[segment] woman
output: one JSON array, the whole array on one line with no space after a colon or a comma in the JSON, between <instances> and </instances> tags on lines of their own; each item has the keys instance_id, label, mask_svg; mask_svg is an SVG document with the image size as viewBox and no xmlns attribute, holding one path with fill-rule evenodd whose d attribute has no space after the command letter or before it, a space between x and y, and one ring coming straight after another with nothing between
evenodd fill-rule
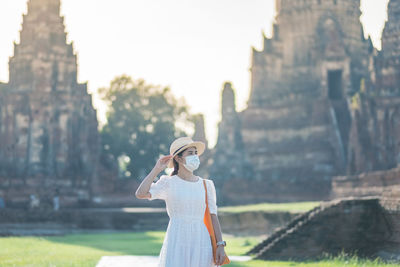
<instances>
[{"instance_id":1,"label":"woman","mask_svg":"<svg viewBox=\"0 0 400 267\"><path fill-rule=\"evenodd\" d=\"M138 188L135 195L140 199L163 199L166 203L167 212L170 219L166 234L160 254L159 267L209 267L222 264L226 256L224 248L226 242L222 240L222 233L217 215L216 194L214 184L211 180L206 180L208 204L216 236L217 243L216 262L214 263L211 241L208 231L203 221L206 207L205 200L205 190L202 178L193 174L200 164L199 157L205 150L205 144L202 142L194 142L190 137L182 137L175 140L170 147L170 155L164 156L159 159L153 169L145 178ZM156 176L167 167L175 169L170 176L162 175L156 183L153 182Z\"/></svg>"}]
</instances>

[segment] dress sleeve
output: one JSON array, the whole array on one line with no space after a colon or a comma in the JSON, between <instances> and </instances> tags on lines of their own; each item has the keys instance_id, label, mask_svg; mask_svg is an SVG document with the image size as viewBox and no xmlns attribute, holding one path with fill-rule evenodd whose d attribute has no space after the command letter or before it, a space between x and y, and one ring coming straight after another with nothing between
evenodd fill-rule
<instances>
[{"instance_id":1,"label":"dress sleeve","mask_svg":"<svg viewBox=\"0 0 400 267\"><path fill-rule=\"evenodd\" d=\"M149 192L151 195L150 199L148 200L161 199L165 200L167 195L167 191L169 184L169 177L166 175L162 175L157 182L151 184L149 191Z\"/></svg>"},{"instance_id":2,"label":"dress sleeve","mask_svg":"<svg viewBox=\"0 0 400 267\"><path fill-rule=\"evenodd\" d=\"M207 178L206 182L207 186L207 198L209 209L211 214L216 214L217 216L217 211L216 196L216 192L214 184L212 180L208 180Z\"/></svg>"}]
</instances>

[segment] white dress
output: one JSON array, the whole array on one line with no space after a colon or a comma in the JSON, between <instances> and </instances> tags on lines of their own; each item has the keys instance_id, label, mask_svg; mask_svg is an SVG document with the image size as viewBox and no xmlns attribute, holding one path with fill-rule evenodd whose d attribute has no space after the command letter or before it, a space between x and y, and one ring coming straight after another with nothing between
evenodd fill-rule
<instances>
[{"instance_id":1,"label":"white dress","mask_svg":"<svg viewBox=\"0 0 400 267\"><path fill-rule=\"evenodd\" d=\"M160 253L159 262L158 267L214 267L211 241L208 231L203 220L206 206L205 201L205 193L203 179L199 178L196 182L192 182L184 180L176 175L172 176L162 175L156 183L152 183L149 191L151 195L150 200L157 199L165 199L167 212L170 219L162 247ZM217 214L216 195L215 189L213 181L206 179L208 202L210 213Z\"/></svg>"}]
</instances>

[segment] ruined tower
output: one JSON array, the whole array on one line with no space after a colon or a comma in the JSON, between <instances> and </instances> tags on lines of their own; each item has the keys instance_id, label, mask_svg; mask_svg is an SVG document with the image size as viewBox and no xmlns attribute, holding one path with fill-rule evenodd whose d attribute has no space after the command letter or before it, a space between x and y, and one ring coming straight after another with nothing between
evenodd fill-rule
<instances>
[{"instance_id":1,"label":"ruined tower","mask_svg":"<svg viewBox=\"0 0 400 267\"><path fill-rule=\"evenodd\" d=\"M252 64L251 68L252 76L251 94L249 101L249 106L258 104L262 105L266 102L276 102L275 96L284 96L290 94L300 94L304 97L317 96L322 96L334 98L339 98L347 94L351 94L359 89L360 81L365 74L365 68L362 64L362 60L367 54L367 47L368 43L364 40L362 26L359 19L360 15L360 1L346 0L326 0L304 1L276 0L277 15L276 22L273 26L273 38L264 38L264 46L262 51L253 50Z\"/></svg>"},{"instance_id":2,"label":"ruined tower","mask_svg":"<svg viewBox=\"0 0 400 267\"><path fill-rule=\"evenodd\" d=\"M204 115L200 113L201 114L195 114L192 119L194 123L195 129L194 133L192 137L192 140L205 142L204 143L206 148L203 154L202 154L200 158L201 162L199 169L196 171L197 175L198 175L204 178L208 178L208 168L207 164L210 158L211 154L209 149L208 148L208 141L206 137L205 128Z\"/></svg>"},{"instance_id":3,"label":"ruined tower","mask_svg":"<svg viewBox=\"0 0 400 267\"><path fill-rule=\"evenodd\" d=\"M388 6L388 20L385 25L382 36L382 51L374 51L373 64L373 76L371 89L357 94L358 102L357 108L353 112L353 121L350 138L348 174L358 174L364 172L379 170L384 170L395 168L400 162L400 27L400 0L390 0Z\"/></svg>"},{"instance_id":4,"label":"ruined tower","mask_svg":"<svg viewBox=\"0 0 400 267\"><path fill-rule=\"evenodd\" d=\"M380 68L379 73L380 74L379 85L383 91L387 94L395 94L399 93L400 87L400 31L399 27L400 23L400 0L391 0L388 5L388 20L385 25L382 36L382 51L378 57L378 63Z\"/></svg>"},{"instance_id":5,"label":"ruined tower","mask_svg":"<svg viewBox=\"0 0 400 267\"><path fill-rule=\"evenodd\" d=\"M348 159L349 139L351 120L350 99L360 88L361 82L369 77L367 59L370 52L368 40L364 38L360 17L360 1L348 0L312 0L308 1L276 0L277 15L271 39L264 36L263 50L259 51L253 48L251 68L251 84L248 108L238 114L242 122L241 131L245 148L249 155L258 180L263 180L264 184L254 184L253 188L264 187L265 201L275 201L323 199L329 193L331 177L345 172Z\"/></svg>"},{"instance_id":6,"label":"ruined tower","mask_svg":"<svg viewBox=\"0 0 400 267\"><path fill-rule=\"evenodd\" d=\"M220 194L220 199L221 203L227 201L231 202L238 198L230 193L229 184L239 185L234 182L237 179L249 180L254 178L253 168L249 158L245 150L241 130L241 120L236 110L235 99L235 95L231 82L225 82L221 95L221 109L222 119L218 126L218 134L217 143L213 151L209 171L209 176L215 183L217 190L222 190L222 194ZM229 181L228 184L224 182Z\"/></svg>"},{"instance_id":7,"label":"ruined tower","mask_svg":"<svg viewBox=\"0 0 400 267\"><path fill-rule=\"evenodd\" d=\"M20 35L20 43L14 45L14 53L9 62L9 83L0 86L0 189L6 191L6 198L18 205L27 201L29 194L48 196L58 187L61 195L65 195L63 205L75 203L80 200L91 198L92 185L96 183L99 157L99 139L96 112L92 105L91 95L87 91L87 84L78 84L77 79L77 58L74 53L72 44L67 43L63 17L60 16L60 0L29 0L27 14L23 16L23 23Z\"/></svg>"}]
</instances>

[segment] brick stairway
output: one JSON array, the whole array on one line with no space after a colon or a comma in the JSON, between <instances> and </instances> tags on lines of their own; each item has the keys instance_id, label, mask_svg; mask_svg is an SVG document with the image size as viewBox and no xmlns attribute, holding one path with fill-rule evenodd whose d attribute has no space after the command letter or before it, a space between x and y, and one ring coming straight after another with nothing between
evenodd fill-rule
<instances>
[{"instance_id":1,"label":"brick stairway","mask_svg":"<svg viewBox=\"0 0 400 267\"><path fill-rule=\"evenodd\" d=\"M250 250L246 255L252 255L254 258L268 260L303 260L323 256L324 253L335 254L340 253L342 249L346 252L359 251L361 255L367 256L375 253L374 249L381 245L387 234L386 228L379 204L379 199L375 197L359 198L339 199L328 202L324 202L319 206L294 218L291 222L284 227L279 229L273 234Z\"/></svg>"},{"instance_id":2,"label":"brick stairway","mask_svg":"<svg viewBox=\"0 0 400 267\"><path fill-rule=\"evenodd\" d=\"M274 242L276 242L286 233L288 229L291 229L295 227L298 223L303 221L310 216L311 213L314 213L320 210L321 210L321 205L311 210L301 214L297 216L290 222L289 222L286 226L278 228L274 233L247 252L246 255L258 254L262 251L263 251Z\"/></svg>"}]
</instances>

